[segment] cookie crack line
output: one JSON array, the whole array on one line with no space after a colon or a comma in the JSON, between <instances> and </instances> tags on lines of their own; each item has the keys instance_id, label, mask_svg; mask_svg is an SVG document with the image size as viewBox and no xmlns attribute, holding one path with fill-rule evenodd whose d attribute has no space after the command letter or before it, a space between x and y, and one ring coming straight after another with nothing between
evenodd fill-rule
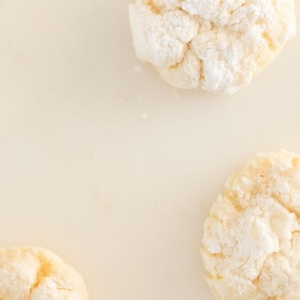
<instances>
[{"instance_id":1,"label":"cookie crack line","mask_svg":"<svg viewBox=\"0 0 300 300\"><path fill-rule=\"evenodd\" d=\"M35 281L30 288L30 294L32 294L33 290L37 288L50 273L51 267L51 265L46 261L45 263L40 257L39 260L40 265L38 271L37 270Z\"/></svg>"}]
</instances>

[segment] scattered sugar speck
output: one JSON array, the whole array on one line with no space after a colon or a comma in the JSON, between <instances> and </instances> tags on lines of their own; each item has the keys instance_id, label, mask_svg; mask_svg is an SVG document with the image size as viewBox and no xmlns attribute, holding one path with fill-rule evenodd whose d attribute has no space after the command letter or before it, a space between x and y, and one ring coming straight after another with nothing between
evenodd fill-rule
<instances>
[{"instance_id":1,"label":"scattered sugar speck","mask_svg":"<svg viewBox=\"0 0 300 300\"><path fill-rule=\"evenodd\" d=\"M138 72L142 72L142 68L139 66L135 66L134 69L134 71Z\"/></svg>"}]
</instances>

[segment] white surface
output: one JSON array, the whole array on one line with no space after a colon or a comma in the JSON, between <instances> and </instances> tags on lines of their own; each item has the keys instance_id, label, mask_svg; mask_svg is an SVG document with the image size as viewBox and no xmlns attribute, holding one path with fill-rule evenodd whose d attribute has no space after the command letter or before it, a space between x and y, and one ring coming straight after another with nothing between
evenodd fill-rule
<instances>
[{"instance_id":1,"label":"white surface","mask_svg":"<svg viewBox=\"0 0 300 300\"><path fill-rule=\"evenodd\" d=\"M300 43L299 36L287 45L278 59L248 87L231 97L217 96L198 91L182 91L173 89L163 82L152 68L137 62L131 43L127 10L128 1L38 0L2 0L0 11L0 223L1 247L24 245L34 245L46 247L55 252L81 272L85 279L92 299L127 300L180 300L213 299L205 282L199 250L203 223L212 202L222 190L225 179L255 152L265 152L282 148L300 153L299 125ZM297 4L297 16L300 11Z\"/></svg>"}]
</instances>

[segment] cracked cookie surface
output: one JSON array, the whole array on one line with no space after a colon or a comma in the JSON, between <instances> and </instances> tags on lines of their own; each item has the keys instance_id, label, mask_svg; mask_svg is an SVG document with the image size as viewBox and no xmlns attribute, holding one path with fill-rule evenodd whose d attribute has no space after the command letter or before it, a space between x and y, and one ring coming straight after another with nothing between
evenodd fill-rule
<instances>
[{"instance_id":1,"label":"cracked cookie surface","mask_svg":"<svg viewBox=\"0 0 300 300\"><path fill-rule=\"evenodd\" d=\"M88 300L88 294L83 280L80 274L55 254L43 248L33 247L24 247L20 248L0 248L0 299L5 300L48 300L52 299L59 300Z\"/></svg>"},{"instance_id":2,"label":"cracked cookie surface","mask_svg":"<svg viewBox=\"0 0 300 300\"><path fill-rule=\"evenodd\" d=\"M135 0L135 3L129 5L129 15L134 45L137 56L141 61L150 63L157 69L163 79L175 87L184 88L200 88L210 92L214 92L232 94L250 83L253 77L265 68L278 54L286 42L295 35L296 30L295 19L294 0L204 0Z\"/></svg>"},{"instance_id":3,"label":"cracked cookie surface","mask_svg":"<svg viewBox=\"0 0 300 300\"><path fill-rule=\"evenodd\" d=\"M300 157L295 154L282 151L278 153L257 154L238 172L229 178L226 184L225 189L212 206L209 216L206 220L204 226L203 245L201 251L207 275L207 281L217 299L228 300L266 299L279 300L300 299L300 175Z\"/></svg>"}]
</instances>

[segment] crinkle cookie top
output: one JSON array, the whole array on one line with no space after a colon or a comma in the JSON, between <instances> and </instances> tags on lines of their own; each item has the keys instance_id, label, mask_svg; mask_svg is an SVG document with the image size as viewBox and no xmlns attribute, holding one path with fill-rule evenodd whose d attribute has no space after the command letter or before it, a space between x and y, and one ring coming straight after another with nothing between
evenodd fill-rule
<instances>
[{"instance_id":1,"label":"crinkle cookie top","mask_svg":"<svg viewBox=\"0 0 300 300\"><path fill-rule=\"evenodd\" d=\"M207 280L213 292L217 299L228 300L266 299L287 300L300 299L300 159L298 155L283 151L278 153L258 154L253 158L238 172L227 181L224 191L212 206L210 215L205 221L203 241L203 246L201 251L207 275Z\"/></svg>"},{"instance_id":2,"label":"crinkle cookie top","mask_svg":"<svg viewBox=\"0 0 300 300\"><path fill-rule=\"evenodd\" d=\"M129 13L134 45L138 58L143 61L151 63L159 72L162 78L175 87L184 88L201 88L207 91L232 94L251 82L252 78L273 60L283 46L296 32L294 4L294 0L136 0L134 4L130 4Z\"/></svg>"},{"instance_id":3,"label":"crinkle cookie top","mask_svg":"<svg viewBox=\"0 0 300 300\"><path fill-rule=\"evenodd\" d=\"M81 275L59 258L58 256L47 250L42 248L33 248L25 247L23 248L11 248L7 249L3 248L0 249L0 299L5 300L64 300L89 300L87 291Z\"/></svg>"}]
</instances>

